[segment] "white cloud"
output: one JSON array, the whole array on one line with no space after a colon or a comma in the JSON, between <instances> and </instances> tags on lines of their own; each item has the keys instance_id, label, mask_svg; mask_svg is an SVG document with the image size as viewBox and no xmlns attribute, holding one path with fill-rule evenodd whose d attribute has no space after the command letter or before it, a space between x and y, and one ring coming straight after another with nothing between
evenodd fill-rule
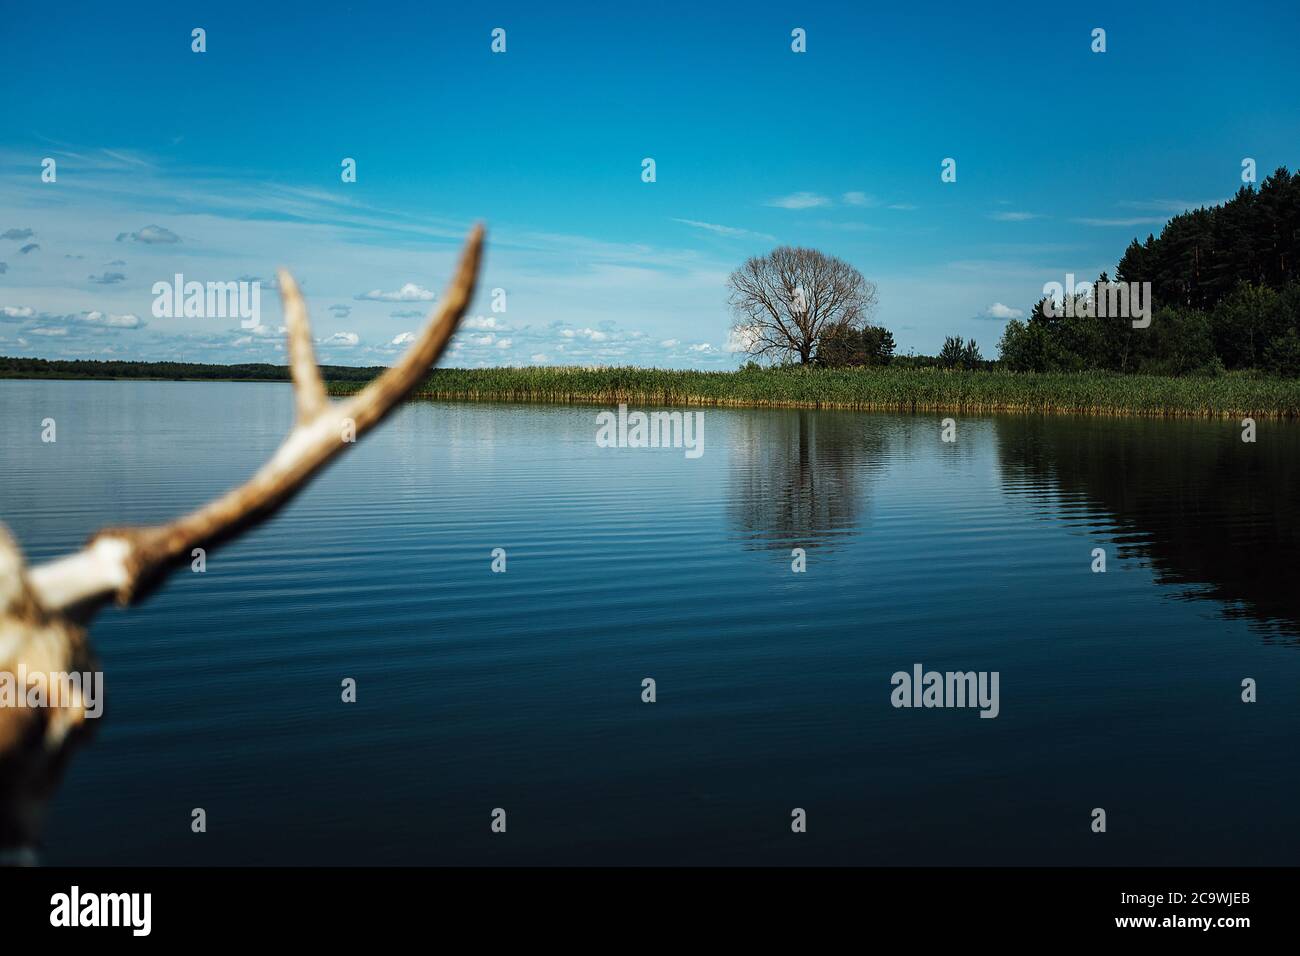
<instances>
[{"instance_id":1,"label":"white cloud","mask_svg":"<svg viewBox=\"0 0 1300 956\"><path fill-rule=\"evenodd\" d=\"M877 201L872 197L865 193L860 191L851 191L843 194L842 200L846 205L861 207L868 207L877 205Z\"/></svg>"},{"instance_id":2,"label":"white cloud","mask_svg":"<svg viewBox=\"0 0 1300 956\"><path fill-rule=\"evenodd\" d=\"M496 347L500 349L508 349L512 347L512 339L508 337L507 338L503 338L496 342Z\"/></svg>"},{"instance_id":3,"label":"white cloud","mask_svg":"<svg viewBox=\"0 0 1300 956\"><path fill-rule=\"evenodd\" d=\"M1008 211L995 213L988 217L996 221L1015 222L1026 221L1039 218L1039 214L1025 211Z\"/></svg>"},{"instance_id":4,"label":"white cloud","mask_svg":"<svg viewBox=\"0 0 1300 956\"><path fill-rule=\"evenodd\" d=\"M560 330L560 335L564 338L568 339L583 338L592 342L603 342L609 340L609 335L605 332L587 327L580 329L572 329L566 328Z\"/></svg>"},{"instance_id":5,"label":"white cloud","mask_svg":"<svg viewBox=\"0 0 1300 956\"><path fill-rule=\"evenodd\" d=\"M410 344L415 340L416 336L414 332L407 331L399 334L392 339L389 345L396 346L401 346Z\"/></svg>"},{"instance_id":6,"label":"white cloud","mask_svg":"<svg viewBox=\"0 0 1300 956\"><path fill-rule=\"evenodd\" d=\"M178 235L167 228L155 225L148 225L136 232L125 232L117 234L116 241L120 242L128 240L146 244L173 244L180 243L181 239Z\"/></svg>"},{"instance_id":7,"label":"white cloud","mask_svg":"<svg viewBox=\"0 0 1300 956\"><path fill-rule=\"evenodd\" d=\"M766 205L780 208L796 210L832 206L833 202L829 198L812 192L802 191L790 195L769 200Z\"/></svg>"},{"instance_id":8,"label":"white cloud","mask_svg":"<svg viewBox=\"0 0 1300 956\"><path fill-rule=\"evenodd\" d=\"M758 335L757 330L752 327L733 328L729 335L727 343L724 347L727 352L734 353L747 353L756 342Z\"/></svg>"},{"instance_id":9,"label":"white cloud","mask_svg":"<svg viewBox=\"0 0 1300 956\"><path fill-rule=\"evenodd\" d=\"M108 313L96 310L64 315L37 313L29 307L16 307L6 306L0 308L0 317L8 319L36 319L44 324L40 330L32 329L33 334L44 335L61 335L66 333L51 331L57 326L70 326L77 323L111 328L130 329L142 328L147 324L136 315L131 313L120 314Z\"/></svg>"},{"instance_id":10,"label":"white cloud","mask_svg":"<svg viewBox=\"0 0 1300 956\"><path fill-rule=\"evenodd\" d=\"M97 311L91 311L82 315L80 320L92 324L118 328L138 328L143 327L145 323L137 316L133 314L108 314Z\"/></svg>"},{"instance_id":11,"label":"white cloud","mask_svg":"<svg viewBox=\"0 0 1300 956\"><path fill-rule=\"evenodd\" d=\"M432 301L435 297L435 293L415 283L405 283L397 291L386 292L376 289L356 296L356 300L399 302Z\"/></svg>"},{"instance_id":12,"label":"white cloud","mask_svg":"<svg viewBox=\"0 0 1300 956\"><path fill-rule=\"evenodd\" d=\"M530 356L530 360L535 363L541 363L550 361L550 357L544 353L536 353Z\"/></svg>"},{"instance_id":13,"label":"white cloud","mask_svg":"<svg viewBox=\"0 0 1300 956\"><path fill-rule=\"evenodd\" d=\"M661 347L669 349L675 348L681 344L680 340L673 338L663 340L659 343Z\"/></svg>"},{"instance_id":14,"label":"white cloud","mask_svg":"<svg viewBox=\"0 0 1300 956\"><path fill-rule=\"evenodd\" d=\"M480 316L468 317L462 321L461 327L465 329L482 331L500 329L504 327L504 323L498 323L497 319L493 316Z\"/></svg>"},{"instance_id":15,"label":"white cloud","mask_svg":"<svg viewBox=\"0 0 1300 956\"><path fill-rule=\"evenodd\" d=\"M360 342L360 338L358 334L353 332L337 332L318 343L323 347L342 347L349 348L357 346Z\"/></svg>"},{"instance_id":16,"label":"white cloud","mask_svg":"<svg viewBox=\"0 0 1300 956\"><path fill-rule=\"evenodd\" d=\"M1020 318L1024 314L1022 310L1007 306L999 302L995 302L986 309L983 313L984 317L1001 320L1006 320Z\"/></svg>"},{"instance_id":17,"label":"white cloud","mask_svg":"<svg viewBox=\"0 0 1300 956\"><path fill-rule=\"evenodd\" d=\"M67 336L67 329L63 327L38 327L27 330L29 334L41 336L52 337Z\"/></svg>"}]
</instances>

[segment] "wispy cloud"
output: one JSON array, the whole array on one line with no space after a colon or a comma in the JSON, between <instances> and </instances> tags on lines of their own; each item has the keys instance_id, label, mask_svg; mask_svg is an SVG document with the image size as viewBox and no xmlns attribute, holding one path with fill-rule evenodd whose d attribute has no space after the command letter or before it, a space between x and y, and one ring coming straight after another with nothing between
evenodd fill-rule
<instances>
[{"instance_id":1,"label":"wispy cloud","mask_svg":"<svg viewBox=\"0 0 1300 956\"><path fill-rule=\"evenodd\" d=\"M773 198L764 204L771 207L795 210L818 208L831 208L839 205L855 208L880 208L883 204L886 209L901 211L912 211L918 207L909 203L892 203L885 205L876 197L861 191L849 191L841 194L838 201L829 196L809 191L801 191L789 195Z\"/></svg>"},{"instance_id":2,"label":"wispy cloud","mask_svg":"<svg viewBox=\"0 0 1300 956\"><path fill-rule=\"evenodd\" d=\"M361 342L358 333L341 331L333 334L326 338L319 340L317 344L322 347L329 348L354 348Z\"/></svg>"},{"instance_id":3,"label":"wispy cloud","mask_svg":"<svg viewBox=\"0 0 1300 956\"><path fill-rule=\"evenodd\" d=\"M106 285L112 285L123 281L127 278L123 273L117 272L106 272L98 276L93 274L88 277L89 281L97 284Z\"/></svg>"},{"instance_id":4,"label":"wispy cloud","mask_svg":"<svg viewBox=\"0 0 1300 956\"><path fill-rule=\"evenodd\" d=\"M872 207L879 204L875 198L861 191L851 191L843 194L842 200L846 205L858 207Z\"/></svg>"},{"instance_id":5,"label":"wispy cloud","mask_svg":"<svg viewBox=\"0 0 1300 956\"><path fill-rule=\"evenodd\" d=\"M1011 222L1020 222L1040 218L1040 214L1024 211L1007 211L990 214L989 218L996 221Z\"/></svg>"},{"instance_id":6,"label":"wispy cloud","mask_svg":"<svg viewBox=\"0 0 1300 956\"><path fill-rule=\"evenodd\" d=\"M776 241L774 236L741 228L694 220L674 218L673 221L729 238L750 239L757 239L767 241Z\"/></svg>"},{"instance_id":7,"label":"wispy cloud","mask_svg":"<svg viewBox=\"0 0 1300 956\"><path fill-rule=\"evenodd\" d=\"M852 221L844 221L820 220L813 224L818 228L848 232L872 232L884 230L883 226L875 224Z\"/></svg>"},{"instance_id":8,"label":"wispy cloud","mask_svg":"<svg viewBox=\"0 0 1300 956\"><path fill-rule=\"evenodd\" d=\"M1169 217L1200 208L1224 204L1228 199L1215 199L1199 201L1157 198L1145 200L1129 200L1116 203L1119 208L1163 213L1163 216L1082 217L1071 220L1076 223L1096 227L1128 227L1165 224Z\"/></svg>"},{"instance_id":9,"label":"wispy cloud","mask_svg":"<svg viewBox=\"0 0 1300 956\"><path fill-rule=\"evenodd\" d=\"M51 155L59 158L60 172L67 166L75 168L80 172L130 171L149 170L156 168L154 164L144 158L124 150L100 148L84 152L67 148L56 143L57 148L51 150Z\"/></svg>"},{"instance_id":10,"label":"wispy cloud","mask_svg":"<svg viewBox=\"0 0 1300 956\"><path fill-rule=\"evenodd\" d=\"M803 191L784 196L774 198L768 201L766 205L778 208L798 210L833 206L833 202L829 197L811 192Z\"/></svg>"},{"instance_id":11,"label":"wispy cloud","mask_svg":"<svg viewBox=\"0 0 1300 956\"><path fill-rule=\"evenodd\" d=\"M0 239L18 241L33 238L35 234L31 228L11 228L0 234Z\"/></svg>"},{"instance_id":12,"label":"wispy cloud","mask_svg":"<svg viewBox=\"0 0 1300 956\"><path fill-rule=\"evenodd\" d=\"M18 250L20 254L25 255L40 249L39 243L30 243L23 246Z\"/></svg>"}]
</instances>

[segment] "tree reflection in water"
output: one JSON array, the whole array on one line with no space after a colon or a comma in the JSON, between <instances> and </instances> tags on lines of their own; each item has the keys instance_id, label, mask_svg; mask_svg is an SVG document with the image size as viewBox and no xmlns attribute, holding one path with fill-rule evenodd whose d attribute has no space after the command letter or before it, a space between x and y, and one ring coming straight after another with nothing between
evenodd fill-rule
<instances>
[{"instance_id":1,"label":"tree reflection in water","mask_svg":"<svg viewBox=\"0 0 1300 956\"><path fill-rule=\"evenodd\" d=\"M1300 428L1293 423L1260 421L1255 443L1242 442L1239 421L1157 420L1149 419L1002 417L995 422L1003 490L1012 495L1037 497L1053 517L1088 521L1115 543L1119 558L1137 558L1148 564L1161 584L1180 587L1185 598L1219 601L1225 618L1249 620L1266 639L1300 643L1300 450Z\"/></svg>"}]
</instances>

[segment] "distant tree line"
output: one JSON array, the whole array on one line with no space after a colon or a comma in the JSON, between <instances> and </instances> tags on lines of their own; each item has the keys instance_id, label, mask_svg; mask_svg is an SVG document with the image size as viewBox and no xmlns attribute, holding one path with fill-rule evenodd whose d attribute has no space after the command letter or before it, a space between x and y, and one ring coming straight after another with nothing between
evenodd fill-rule
<instances>
[{"instance_id":1,"label":"distant tree line","mask_svg":"<svg viewBox=\"0 0 1300 956\"><path fill-rule=\"evenodd\" d=\"M144 379L189 380L290 381L288 367L262 363L229 365L171 362L73 360L69 361L0 356L0 377L24 378L97 379L140 378ZM322 376L328 381L368 381L385 370L381 367L321 366Z\"/></svg>"},{"instance_id":2,"label":"distant tree line","mask_svg":"<svg viewBox=\"0 0 1300 956\"><path fill-rule=\"evenodd\" d=\"M995 363L985 359L975 339L964 340L958 336L948 336L937 356L911 354L900 356L895 354L896 345L892 333L882 326L870 325L860 329L842 325L829 328L822 334L813 364L823 367L877 367L891 365L910 368L933 367L954 370L990 369Z\"/></svg>"},{"instance_id":3,"label":"distant tree line","mask_svg":"<svg viewBox=\"0 0 1300 956\"><path fill-rule=\"evenodd\" d=\"M817 345L814 364L825 367L873 366L889 365L893 358L896 345L891 332L882 326L872 325L858 327L845 323L840 323L829 328L823 332Z\"/></svg>"},{"instance_id":4,"label":"distant tree line","mask_svg":"<svg viewBox=\"0 0 1300 956\"><path fill-rule=\"evenodd\" d=\"M1008 322L999 345L1001 362L1014 371L1042 371L1098 369L1171 375L1217 374L1225 370L1259 370L1279 376L1300 376L1300 276L1295 269L1300 252L1300 175L1281 167L1258 186L1246 185L1226 204L1187 212L1172 218L1157 236L1130 243L1116 269L1116 282L1150 283L1153 313L1149 328L1133 328L1129 316L1080 316L1084 309L1052 308L1046 297L1034 305L1027 320ZM1098 283L1111 281L1104 272Z\"/></svg>"}]
</instances>

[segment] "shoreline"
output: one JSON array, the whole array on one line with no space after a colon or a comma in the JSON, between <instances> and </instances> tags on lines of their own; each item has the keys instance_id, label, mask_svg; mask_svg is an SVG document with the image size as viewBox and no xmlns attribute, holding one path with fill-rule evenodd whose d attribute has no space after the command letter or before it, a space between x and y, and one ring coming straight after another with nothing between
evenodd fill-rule
<instances>
[{"instance_id":1,"label":"shoreline","mask_svg":"<svg viewBox=\"0 0 1300 956\"><path fill-rule=\"evenodd\" d=\"M1281 411L1263 411L1243 412L1232 410L1131 409L1102 406L1017 405L1003 404L923 404L915 402L885 403L850 403L704 399L697 397L686 397L670 401L654 396L632 395L608 398L595 396L535 397L511 393L478 394L421 390L413 393L407 400L478 403L586 406L611 408L619 404L649 408L681 408L774 409L915 413L940 413L990 415L1050 415L1091 417L1202 420L1231 420L1240 417L1285 421L1300 419L1300 413ZM346 397L352 392L330 392L331 397Z\"/></svg>"},{"instance_id":2,"label":"shoreline","mask_svg":"<svg viewBox=\"0 0 1300 956\"><path fill-rule=\"evenodd\" d=\"M998 370L948 371L934 368L768 369L713 372L633 368L526 367L434 370L410 396L426 400L571 405L746 408L777 408L972 414L1054 414L1113 417L1228 419L1248 417L1279 420L1300 418L1300 379L1275 379L1237 372L1210 378L1127 375L1112 373L1017 373ZM25 374L0 373L0 380L65 381L159 381L288 384L287 367L282 377L238 376ZM324 369L328 394L344 398L364 388L368 378L335 379Z\"/></svg>"},{"instance_id":3,"label":"shoreline","mask_svg":"<svg viewBox=\"0 0 1300 956\"><path fill-rule=\"evenodd\" d=\"M997 371L948 372L936 369L811 369L722 372L677 372L648 369L524 369L447 369L434 371L411 396L430 400L614 406L620 404L669 407L788 408L967 414L1052 414L1119 417L1224 419L1250 417L1282 420L1300 418L1300 380L1267 379L1232 373L1214 378L1182 378L1086 373L1016 373ZM326 383L329 394L342 397L356 392L362 383Z\"/></svg>"}]
</instances>

